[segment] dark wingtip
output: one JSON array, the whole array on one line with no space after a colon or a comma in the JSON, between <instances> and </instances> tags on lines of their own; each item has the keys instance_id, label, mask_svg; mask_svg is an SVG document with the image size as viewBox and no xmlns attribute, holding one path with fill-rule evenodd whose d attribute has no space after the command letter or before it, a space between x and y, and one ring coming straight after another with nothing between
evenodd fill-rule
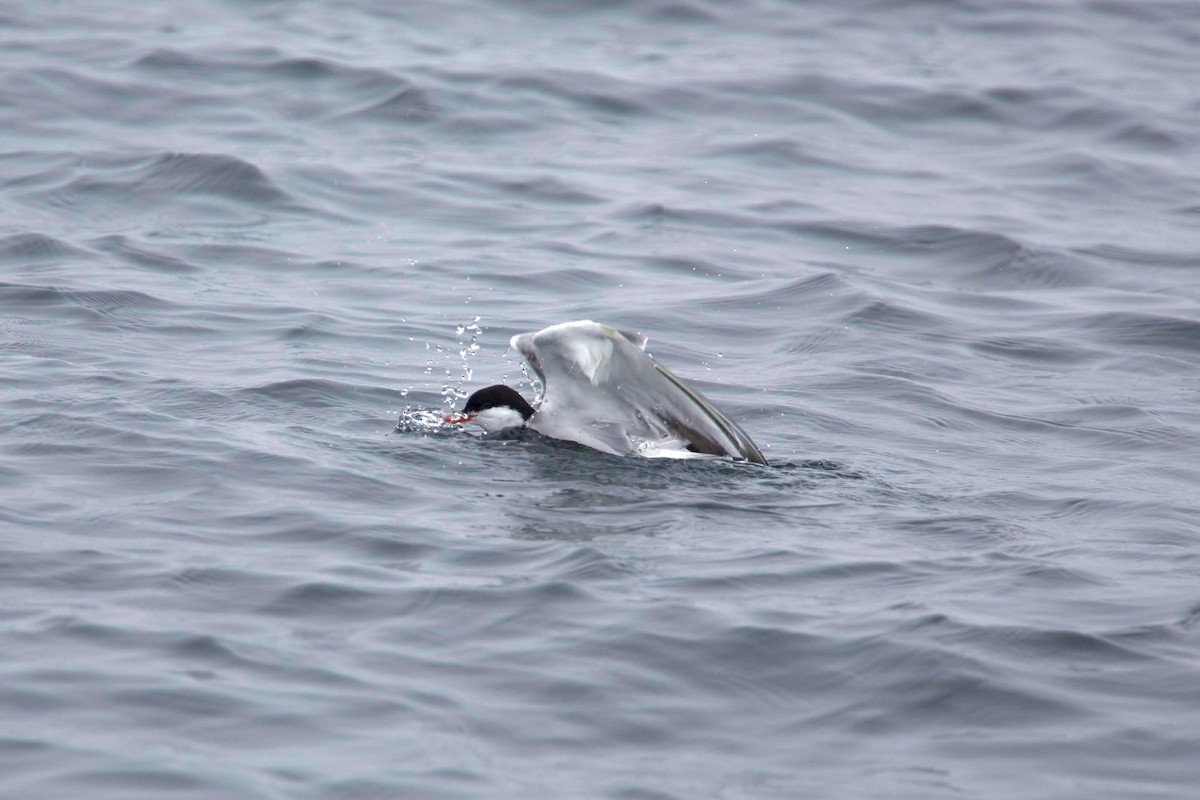
<instances>
[{"instance_id":1,"label":"dark wingtip","mask_svg":"<svg viewBox=\"0 0 1200 800\"><path fill-rule=\"evenodd\" d=\"M724 444L706 436L680 420L668 420L668 426L688 444L688 448L702 453L735 457L765 466L769 466L765 457L750 437L735 423L727 417L698 392L657 362L653 362L655 369L705 411L709 418L720 430L733 446L732 450Z\"/></svg>"}]
</instances>

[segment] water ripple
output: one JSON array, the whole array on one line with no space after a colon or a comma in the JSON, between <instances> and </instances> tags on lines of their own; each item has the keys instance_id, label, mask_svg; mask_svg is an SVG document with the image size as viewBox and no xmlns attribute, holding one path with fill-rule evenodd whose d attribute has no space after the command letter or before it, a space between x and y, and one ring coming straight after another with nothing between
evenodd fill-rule
<instances>
[{"instance_id":1,"label":"water ripple","mask_svg":"<svg viewBox=\"0 0 1200 800\"><path fill-rule=\"evenodd\" d=\"M90 4L5 4L0 167L0 711L0 795L19 797L620 797L1188 797L1196 786L1198 460L1200 105L1194 94L1197 17L1187 2L986 3L979 0L542 2L130 4L107 0ZM642 331L655 357L700 389L759 441L773 466L618 458L523 431L489 435L441 423L447 400L494 381L530 388L510 336L575 317Z\"/></svg>"}]
</instances>

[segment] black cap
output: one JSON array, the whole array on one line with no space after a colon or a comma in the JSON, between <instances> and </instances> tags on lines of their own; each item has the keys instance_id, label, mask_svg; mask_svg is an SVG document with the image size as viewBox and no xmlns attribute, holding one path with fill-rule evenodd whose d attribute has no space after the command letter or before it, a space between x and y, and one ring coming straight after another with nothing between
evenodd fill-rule
<instances>
[{"instance_id":1,"label":"black cap","mask_svg":"<svg viewBox=\"0 0 1200 800\"><path fill-rule=\"evenodd\" d=\"M506 385L498 384L481 389L473 393L467 400L463 410L463 414L476 414L484 410L492 408L509 407L521 414L523 420L527 421L534 415L534 409L517 391Z\"/></svg>"}]
</instances>

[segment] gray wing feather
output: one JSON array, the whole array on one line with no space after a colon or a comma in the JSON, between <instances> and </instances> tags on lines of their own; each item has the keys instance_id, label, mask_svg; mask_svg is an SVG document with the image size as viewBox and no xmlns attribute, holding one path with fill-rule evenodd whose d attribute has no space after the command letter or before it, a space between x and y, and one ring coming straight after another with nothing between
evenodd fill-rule
<instances>
[{"instance_id":1,"label":"gray wing feather","mask_svg":"<svg viewBox=\"0 0 1200 800\"><path fill-rule=\"evenodd\" d=\"M634 452L633 440L654 441L678 440L695 453L738 457L766 466L767 459L744 431L693 388L643 352L645 337L588 321L564 324L513 337L511 344L523 354L544 384L543 401L534 420L538 429L556 438L568 438L611 452ZM623 429L628 447L622 451L612 429L614 425Z\"/></svg>"},{"instance_id":2,"label":"gray wing feather","mask_svg":"<svg viewBox=\"0 0 1200 800\"><path fill-rule=\"evenodd\" d=\"M663 418L679 436L699 452L721 455L736 455L758 464L767 465L767 459L746 433L698 392L657 362L653 362L654 368L676 388L689 398L695 406L703 412L704 419L719 430L721 437L712 436L710 431L706 431L707 426L695 424L693 420L667 411L662 413Z\"/></svg>"}]
</instances>

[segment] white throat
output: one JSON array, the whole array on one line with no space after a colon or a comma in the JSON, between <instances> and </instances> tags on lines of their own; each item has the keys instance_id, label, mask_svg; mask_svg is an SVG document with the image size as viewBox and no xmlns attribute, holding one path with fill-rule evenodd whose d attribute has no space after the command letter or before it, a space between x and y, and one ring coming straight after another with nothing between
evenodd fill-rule
<instances>
[{"instance_id":1,"label":"white throat","mask_svg":"<svg viewBox=\"0 0 1200 800\"><path fill-rule=\"evenodd\" d=\"M482 427L486 432L491 433L510 428L523 426L526 422L518 411L508 406L502 406L485 409L477 413L472 421Z\"/></svg>"}]
</instances>

